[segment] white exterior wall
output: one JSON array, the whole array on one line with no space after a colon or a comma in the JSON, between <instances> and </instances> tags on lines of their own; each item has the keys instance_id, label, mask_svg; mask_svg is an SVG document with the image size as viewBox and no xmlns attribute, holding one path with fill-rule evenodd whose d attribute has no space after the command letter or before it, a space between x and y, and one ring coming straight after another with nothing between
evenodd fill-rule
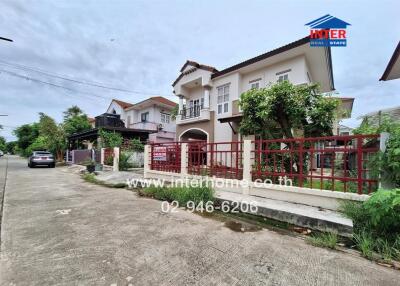
<instances>
[{"instance_id":1,"label":"white exterior wall","mask_svg":"<svg viewBox=\"0 0 400 286\"><path fill-rule=\"evenodd\" d=\"M232 116L232 102L239 99L242 93L250 89L251 86L250 81L260 78L260 87L266 87L271 84L277 82L279 76L275 74L290 69L289 76L289 81L295 84L307 83L308 81L307 73L308 69L305 58L304 56L299 56L283 62L262 68L258 70L243 74L239 74L238 72L225 76L213 80L213 87L210 93L210 110L215 111L214 126L214 142L224 142L232 140L232 131L228 124L219 122L218 118L228 117ZM217 114L217 87L230 83L229 96L229 107L227 113Z\"/></svg>"},{"instance_id":2,"label":"white exterior wall","mask_svg":"<svg viewBox=\"0 0 400 286\"><path fill-rule=\"evenodd\" d=\"M107 113L113 113L113 110L115 110L117 115L118 114L119 114L122 121L126 122L126 116L125 112L120 105L119 106L116 102L112 101L108 109L107 108Z\"/></svg>"}]
</instances>

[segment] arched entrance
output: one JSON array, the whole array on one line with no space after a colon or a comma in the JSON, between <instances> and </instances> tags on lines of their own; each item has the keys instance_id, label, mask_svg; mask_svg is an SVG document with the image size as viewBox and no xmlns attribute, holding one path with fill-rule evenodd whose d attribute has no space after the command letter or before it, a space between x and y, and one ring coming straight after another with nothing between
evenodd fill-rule
<instances>
[{"instance_id":1,"label":"arched entrance","mask_svg":"<svg viewBox=\"0 0 400 286\"><path fill-rule=\"evenodd\" d=\"M190 169L196 169L203 165L207 165L207 151L208 147L207 144L209 137L208 133L201 129L196 128L192 128L187 130L180 135L180 141L184 142L188 142L188 155L189 171L196 171Z\"/></svg>"},{"instance_id":2,"label":"arched entrance","mask_svg":"<svg viewBox=\"0 0 400 286\"><path fill-rule=\"evenodd\" d=\"M185 131L180 135L179 140L180 141L203 141L208 142L209 140L209 136L207 132L201 129L197 128L192 128Z\"/></svg>"}]
</instances>

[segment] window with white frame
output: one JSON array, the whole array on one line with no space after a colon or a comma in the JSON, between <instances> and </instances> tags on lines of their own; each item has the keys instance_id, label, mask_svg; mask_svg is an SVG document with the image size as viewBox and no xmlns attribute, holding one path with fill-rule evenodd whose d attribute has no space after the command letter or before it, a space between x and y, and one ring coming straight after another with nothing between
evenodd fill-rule
<instances>
[{"instance_id":1,"label":"window with white frame","mask_svg":"<svg viewBox=\"0 0 400 286\"><path fill-rule=\"evenodd\" d=\"M251 84L251 89L259 89L259 82L254 82L252 83Z\"/></svg>"},{"instance_id":2,"label":"window with white frame","mask_svg":"<svg viewBox=\"0 0 400 286\"><path fill-rule=\"evenodd\" d=\"M227 113L229 109L229 84L228 84L218 87L217 88L218 95L217 98L217 112L218 114Z\"/></svg>"},{"instance_id":3,"label":"window with white frame","mask_svg":"<svg viewBox=\"0 0 400 286\"><path fill-rule=\"evenodd\" d=\"M161 114L161 122L164 123L170 123L170 114L162 113Z\"/></svg>"},{"instance_id":4,"label":"window with white frame","mask_svg":"<svg viewBox=\"0 0 400 286\"><path fill-rule=\"evenodd\" d=\"M278 82L281 82L286 80L287 82L289 79L288 74L282 74L284 75L279 75L278 80Z\"/></svg>"},{"instance_id":5,"label":"window with white frame","mask_svg":"<svg viewBox=\"0 0 400 286\"><path fill-rule=\"evenodd\" d=\"M277 82L281 82L287 80L285 81L289 81L289 73L291 70L292 69L287 69L289 70L286 70L276 73L276 75L278 78Z\"/></svg>"},{"instance_id":6,"label":"window with white frame","mask_svg":"<svg viewBox=\"0 0 400 286\"><path fill-rule=\"evenodd\" d=\"M259 78L249 81L250 87L250 89L258 89L260 88L260 84L261 78Z\"/></svg>"}]
</instances>

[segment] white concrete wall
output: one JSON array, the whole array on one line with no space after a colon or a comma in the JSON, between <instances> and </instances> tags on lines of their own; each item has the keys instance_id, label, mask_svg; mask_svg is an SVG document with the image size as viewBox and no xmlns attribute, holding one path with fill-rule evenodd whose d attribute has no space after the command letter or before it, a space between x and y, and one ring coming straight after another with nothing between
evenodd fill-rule
<instances>
[{"instance_id":1,"label":"white concrete wall","mask_svg":"<svg viewBox=\"0 0 400 286\"><path fill-rule=\"evenodd\" d=\"M289 81L295 84L309 83L309 77L312 81L313 76L310 72L305 56L301 55L278 63L266 66L256 70L245 73L234 72L225 76L222 76L208 82L212 87L210 91L210 110L214 112L215 116L210 120L214 120L214 142L224 142L232 140L232 131L227 123L220 123L218 120L219 118L232 116L232 102L239 99L240 95L251 88L251 80L259 79L260 88L267 87L271 84L276 83L279 77L277 73L288 70ZM192 81L197 78L202 78L202 86L207 82L210 72L198 69L194 72L184 76L175 87L176 94L182 94L189 99L199 99L203 97L204 93L204 87L199 86L194 88L188 89L180 86L186 83ZM226 84L230 84L229 95L229 103L228 112L218 114L217 109L217 88ZM306 75L308 71L309 76Z\"/></svg>"},{"instance_id":2,"label":"white concrete wall","mask_svg":"<svg viewBox=\"0 0 400 286\"><path fill-rule=\"evenodd\" d=\"M115 110L117 115L118 114L119 114L122 121L126 122L126 116L125 112L120 105L119 106L116 102L112 101L109 107L106 112L109 113L113 113L113 110Z\"/></svg>"}]
</instances>

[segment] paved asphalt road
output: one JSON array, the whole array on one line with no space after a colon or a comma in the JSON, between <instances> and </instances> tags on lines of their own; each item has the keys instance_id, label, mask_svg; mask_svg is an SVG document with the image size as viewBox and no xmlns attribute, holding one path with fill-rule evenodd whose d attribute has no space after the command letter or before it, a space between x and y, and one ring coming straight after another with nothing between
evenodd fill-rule
<instances>
[{"instance_id":1,"label":"paved asphalt road","mask_svg":"<svg viewBox=\"0 0 400 286\"><path fill-rule=\"evenodd\" d=\"M138 198L135 193L126 190L106 188L85 183L75 174L68 172L67 168L43 169L27 169L25 160L10 156L8 162L8 172L5 195L3 223L1 237L1 285L238 285L399 285L400 271L383 267L357 256L309 246L302 239L266 230L243 233L231 231L222 222L186 212L181 209L178 213L168 214L160 213L160 201ZM5 158L0 158L0 174L5 172Z\"/></svg>"}]
</instances>

